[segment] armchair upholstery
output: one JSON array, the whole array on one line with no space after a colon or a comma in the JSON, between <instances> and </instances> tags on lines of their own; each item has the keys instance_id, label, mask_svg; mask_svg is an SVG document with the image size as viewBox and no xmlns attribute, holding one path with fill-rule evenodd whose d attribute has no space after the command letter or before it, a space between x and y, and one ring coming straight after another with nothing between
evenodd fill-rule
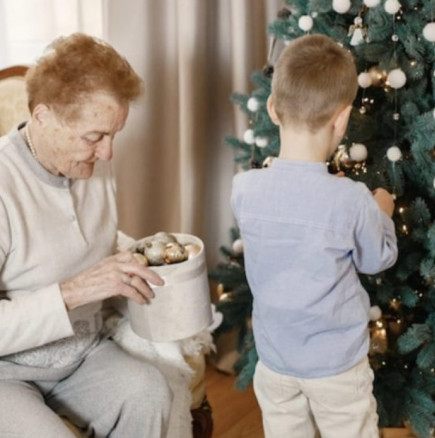
<instances>
[{"instance_id":1,"label":"armchair upholstery","mask_svg":"<svg viewBox=\"0 0 435 438\"><path fill-rule=\"evenodd\" d=\"M28 68L25 66L15 66L0 70L0 136L5 134L14 126L18 123L27 119L29 115L26 96L24 76Z\"/></svg>"},{"instance_id":2,"label":"armchair upholstery","mask_svg":"<svg viewBox=\"0 0 435 438\"><path fill-rule=\"evenodd\" d=\"M24 77L28 69L26 66L13 66L0 71L0 136L7 134L13 127L19 123L28 119L30 115L28 108ZM213 425L210 405L208 403L205 392L204 380L205 376L205 353L200 353L190 356L184 356L186 363L193 371L193 376L190 385L190 391L192 395L192 403L190 407L192 418L192 429L194 438L211 438ZM77 437L81 437L79 431L65 419L64 421Z\"/></svg>"}]
</instances>

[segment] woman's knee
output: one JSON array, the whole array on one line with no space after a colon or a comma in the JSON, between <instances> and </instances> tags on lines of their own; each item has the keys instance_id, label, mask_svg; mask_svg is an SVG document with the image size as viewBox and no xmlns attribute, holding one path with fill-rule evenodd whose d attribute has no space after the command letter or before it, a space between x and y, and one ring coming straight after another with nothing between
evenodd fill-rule
<instances>
[{"instance_id":1,"label":"woman's knee","mask_svg":"<svg viewBox=\"0 0 435 438\"><path fill-rule=\"evenodd\" d=\"M134 401L141 406L147 400L151 402L156 409L160 409L164 411L169 410L172 402L172 392L166 379L162 372L152 365L144 361L131 357L128 361L127 369L123 371L122 375L117 380L117 386L123 390L125 400Z\"/></svg>"},{"instance_id":2,"label":"woman's knee","mask_svg":"<svg viewBox=\"0 0 435 438\"><path fill-rule=\"evenodd\" d=\"M0 381L0 411L3 413L0 416L0 436L16 436L22 438L33 438L36 430L40 436L47 438L74 438L74 434L69 430L58 416L45 404L42 396L34 386L26 382L14 381Z\"/></svg>"}]
</instances>

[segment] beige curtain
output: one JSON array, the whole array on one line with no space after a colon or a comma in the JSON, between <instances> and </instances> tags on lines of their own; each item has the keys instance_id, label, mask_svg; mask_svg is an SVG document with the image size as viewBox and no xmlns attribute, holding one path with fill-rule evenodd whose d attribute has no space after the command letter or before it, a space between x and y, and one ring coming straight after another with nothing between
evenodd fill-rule
<instances>
[{"instance_id":1,"label":"beige curtain","mask_svg":"<svg viewBox=\"0 0 435 438\"><path fill-rule=\"evenodd\" d=\"M115 162L118 191L120 227L123 231L137 238L163 230L196 234L205 241L209 265L214 265L220 259L218 246L229 243L228 230L233 224L229 201L232 177L235 171L231 150L223 144L225 135L242 135L247 125L246 116L229 101L230 92L249 92L253 86L250 80L251 73L265 64L268 50L267 24L274 19L282 0L160 0L105 0L105 38L126 56L138 73L145 79L145 97L132 108L126 127L116 139Z\"/></svg>"}]
</instances>

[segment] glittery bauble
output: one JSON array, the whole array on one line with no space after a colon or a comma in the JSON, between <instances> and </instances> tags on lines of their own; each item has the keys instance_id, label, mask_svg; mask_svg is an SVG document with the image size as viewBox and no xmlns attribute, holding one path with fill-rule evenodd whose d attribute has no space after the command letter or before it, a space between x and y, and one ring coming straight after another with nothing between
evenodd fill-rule
<instances>
[{"instance_id":1,"label":"glittery bauble","mask_svg":"<svg viewBox=\"0 0 435 438\"><path fill-rule=\"evenodd\" d=\"M385 83L387 75L385 71L381 70L380 70L378 66L373 66L368 71L372 78L372 86L379 87L381 87L385 85Z\"/></svg>"},{"instance_id":2,"label":"glittery bauble","mask_svg":"<svg viewBox=\"0 0 435 438\"><path fill-rule=\"evenodd\" d=\"M166 245L163 256L164 262L168 264L177 263L184 261L188 259L188 253L183 245L176 243L170 243Z\"/></svg>"},{"instance_id":3,"label":"glittery bauble","mask_svg":"<svg viewBox=\"0 0 435 438\"><path fill-rule=\"evenodd\" d=\"M243 141L248 144L252 146L255 142L254 131L251 129L247 129L244 134L243 137Z\"/></svg>"},{"instance_id":4,"label":"glittery bauble","mask_svg":"<svg viewBox=\"0 0 435 438\"><path fill-rule=\"evenodd\" d=\"M342 14L348 12L351 7L351 1L349 0L333 0L332 4L332 8L333 8L335 12Z\"/></svg>"},{"instance_id":5,"label":"glittery bauble","mask_svg":"<svg viewBox=\"0 0 435 438\"><path fill-rule=\"evenodd\" d=\"M247 106L248 110L252 112L256 112L258 111L260 107L260 103L257 98L253 97L250 97L247 102Z\"/></svg>"},{"instance_id":6,"label":"glittery bauble","mask_svg":"<svg viewBox=\"0 0 435 438\"><path fill-rule=\"evenodd\" d=\"M255 143L257 147L262 148L268 147L269 141L267 137L256 137L255 139Z\"/></svg>"},{"instance_id":7,"label":"glittery bauble","mask_svg":"<svg viewBox=\"0 0 435 438\"><path fill-rule=\"evenodd\" d=\"M386 12L392 15L396 14L399 10L400 10L401 6L400 2L397 0L386 0L385 5L384 3L384 8Z\"/></svg>"},{"instance_id":8,"label":"glittery bauble","mask_svg":"<svg viewBox=\"0 0 435 438\"><path fill-rule=\"evenodd\" d=\"M339 145L336 151L333 156L333 163L336 170L339 171L343 169L343 168L350 169L353 165L352 161L349 156L346 146L346 145L342 144L344 145Z\"/></svg>"},{"instance_id":9,"label":"glittery bauble","mask_svg":"<svg viewBox=\"0 0 435 438\"><path fill-rule=\"evenodd\" d=\"M243 253L243 243L241 239L237 239L233 242L232 247L232 248L235 254L239 255Z\"/></svg>"},{"instance_id":10,"label":"glittery bauble","mask_svg":"<svg viewBox=\"0 0 435 438\"><path fill-rule=\"evenodd\" d=\"M304 31L308 31L312 29L314 23L312 17L308 15L304 15L299 18L298 23L299 28Z\"/></svg>"},{"instance_id":11,"label":"glittery bauble","mask_svg":"<svg viewBox=\"0 0 435 438\"><path fill-rule=\"evenodd\" d=\"M371 306L369 313L370 319L371 321L375 321L379 320L382 316L382 311L379 306L375 305L373 306Z\"/></svg>"},{"instance_id":12,"label":"glittery bauble","mask_svg":"<svg viewBox=\"0 0 435 438\"><path fill-rule=\"evenodd\" d=\"M406 83L407 78L406 77L405 73L399 68L397 68L392 70L388 73L387 80L388 83L392 88L397 89L402 88Z\"/></svg>"},{"instance_id":13,"label":"glittery bauble","mask_svg":"<svg viewBox=\"0 0 435 438\"><path fill-rule=\"evenodd\" d=\"M145 243L144 254L148 261L150 265L162 265L164 262L164 253L166 244L160 241L153 240L153 241Z\"/></svg>"},{"instance_id":14,"label":"glittery bauble","mask_svg":"<svg viewBox=\"0 0 435 438\"><path fill-rule=\"evenodd\" d=\"M352 160L357 162L361 162L366 160L368 155L367 148L364 144L360 143L354 143L349 149L349 155Z\"/></svg>"},{"instance_id":15,"label":"glittery bauble","mask_svg":"<svg viewBox=\"0 0 435 438\"><path fill-rule=\"evenodd\" d=\"M372 84L372 76L370 73L366 72L363 72L358 75L358 83L361 88L367 88L371 86Z\"/></svg>"},{"instance_id":16,"label":"glittery bauble","mask_svg":"<svg viewBox=\"0 0 435 438\"><path fill-rule=\"evenodd\" d=\"M423 34L424 38L431 42L435 42L435 22L431 22L431 23L426 24L423 29Z\"/></svg>"},{"instance_id":17,"label":"glittery bauble","mask_svg":"<svg viewBox=\"0 0 435 438\"><path fill-rule=\"evenodd\" d=\"M397 146L391 146L387 151L387 157L391 162L395 162L401 159L402 157L402 153L399 147Z\"/></svg>"},{"instance_id":18,"label":"glittery bauble","mask_svg":"<svg viewBox=\"0 0 435 438\"><path fill-rule=\"evenodd\" d=\"M166 244L168 243L175 242L176 242L176 237L171 234L170 233L161 231L156 233L152 236L152 240L154 240L162 242Z\"/></svg>"}]
</instances>

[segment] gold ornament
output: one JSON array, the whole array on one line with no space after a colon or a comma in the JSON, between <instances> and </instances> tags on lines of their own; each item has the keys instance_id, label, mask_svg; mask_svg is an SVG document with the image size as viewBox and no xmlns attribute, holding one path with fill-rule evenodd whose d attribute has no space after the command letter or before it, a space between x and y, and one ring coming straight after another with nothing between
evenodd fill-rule
<instances>
[{"instance_id":1,"label":"gold ornament","mask_svg":"<svg viewBox=\"0 0 435 438\"><path fill-rule=\"evenodd\" d=\"M148 266L148 261L146 257L142 254L138 252L134 252L133 255L137 262L142 265L147 266Z\"/></svg>"},{"instance_id":2,"label":"gold ornament","mask_svg":"<svg viewBox=\"0 0 435 438\"><path fill-rule=\"evenodd\" d=\"M148 261L150 265L155 266L164 264L164 253L166 245L160 241L153 240L145 244L144 250L144 254Z\"/></svg>"},{"instance_id":3,"label":"gold ornament","mask_svg":"<svg viewBox=\"0 0 435 438\"><path fill-rule=\"evenodd\" d=\"M343 169L349 169L352 167L353 163L350 157L349 156L347 149L345 145L339 145L333 157L333 164L336 171L339 171Z\"/></svg>"},{"instance_id":4,"label":"gold ornament","mask_svg":"<svg viewBox=\"0 0 435 438\"><path fill-rule=\"evenodd\" d=\"M154 240L162 242L166 244L175 242L177 241L175 237L171 234L166 232L161 231L163 232L159 232L155 233L152 237L152 240Z\"/></svg>"},{"instance_id":5,"label":"gold ornament","mask_svg":"<svg viewBox=\"0 0 435 438\"><path fill-rule=\"evenodd\" d=\"M378 66L374 66L370 68L368 72L369 72L372 78L372 86L377 87L384 87L386 83L387 79L387 72L384 70L379 70Z\"/></svg>"},{"instance_id":6,"label":"gold ornament","mask_svg":"<svg viewBox=\"0 0 435 438\"><path fill-rule=\"evenodd\" d=\"M224 292L224 287L223 283L219 283L217 286L216 292L217 292L218 297L219 299Z\"/></svg>"},{"instance_id":7,"label":"gold ornament","mask_svg":"<svg viewBox=\"0 0 435 438\"><path fill-rule=\"evenodd\" d=\"M370 324L370 340L369 355L382 354L386 352L388 348L387 331L386 333L385 323L383 319L382 319Z\"/></svg>"},{"instance_id":8,"label":"gold ornament","mask_svg":"<svg viewBox=\"0 0 435 438\"><path fill-rule=\"evenodd\" d=\"M167 244L164 251L163 258L164 262L168 264L181 262L187 260L188 254L184 246L177 243L173 242Z\"/></svg>"}]
</instances>

